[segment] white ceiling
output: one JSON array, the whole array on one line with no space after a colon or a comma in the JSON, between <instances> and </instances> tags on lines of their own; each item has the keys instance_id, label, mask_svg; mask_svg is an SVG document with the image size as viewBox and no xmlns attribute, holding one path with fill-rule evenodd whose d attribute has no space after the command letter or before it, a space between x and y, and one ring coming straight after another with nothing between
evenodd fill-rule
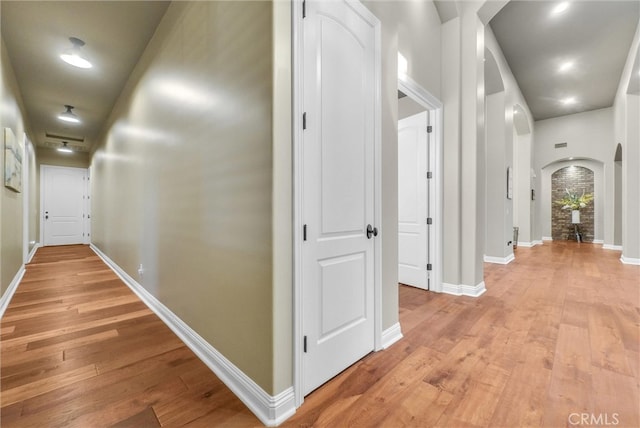
<instances>
[{"instance_id":1,"label":"white ceiling","mask_svg":"<svg viewBox=\"0 0 640 428\"><path fill-rule=\"evenodd\" d=\"M62 139L46 138L46 133L81 139L85 142L68 139L70 147L86 151L95 143L117 99L168 6L170 2L142 1L1 1L1 32L20 88L27 113L27 121L38 146L60 146ZM58 56L71 46L69 39L72 35L87 42L81 51L93 62L93 69L79 69L64 63ZM57 119L57 115L63 111L65 103L75 106L74 112L82 120L80 124L66 124Z\"/></svg>"},{"instance_id":2,"label":"white ceiling","mask_svg":"<svg viewBox=\"0 0 640 428\"><path fill-rule=\"evenodd\" d=\"M618 1L573 0L564 12L553 16L551 12L561 1L511 1L491 20L490 24L507 61L520 87L535 120L539 120L612 106L632 40L639 23L640 2L636 0ZM573 68L562 73L558 69L561 63L573 61ZM632 84L637 86L640 79L636 63ZM575 96L575 104L566 105L560 100Z\"/></svg>"}]
</instances>

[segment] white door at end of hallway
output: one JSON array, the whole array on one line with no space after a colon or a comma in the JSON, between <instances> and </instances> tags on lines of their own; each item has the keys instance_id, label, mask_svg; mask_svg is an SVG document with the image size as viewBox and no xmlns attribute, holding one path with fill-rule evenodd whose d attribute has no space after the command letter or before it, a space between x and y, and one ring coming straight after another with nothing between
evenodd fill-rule
<instances>
[{"instance_id":1,"label":"white door at end of hallway","mask_svg":"<svg viewBox=\"0 0 640 428\"><path fill-rule=\"evenodd\" d=\"M86 208L88 204L87 183L88 176L87 169L49 166L42 166L42 193L41 222L43 230L43 246L81 244L88 243L88 237L85 230Z\"/></svg>"},{"instance_id":2,"label":"white door at end of hallway","mask_svg":"<svg viewBox=\"0 0 640 428\"><path fill-rule=\"evenodd\" d=\"M303 390L307 394L373 350L375 345L374 307L375 269L375 243L378 233L375 215L376 172L375 167L376 44L375 27L362 16L362 5L346 1L307 1L307 15L304 21L304 108L307 124L301 145L303 154L302 175L302 217L304 224L304 236L302 246L302 330L304 335L303 372Z\"/></svg>"},{"instance_id":3,"label":"white door at end of hallway","mask_svg":"<svg viewBox=\"0 0 640 428\"><path fill-rule=\"evenodd\" d=\"M428 232L429 213L428 206L428 167L429 163L428 136L427 128L428 124L428 112L426 111L403 119L398 122L398 231L398 256L399 260L398 273L398 279L400 283L424 289L429 289L428 278Z\"/></svg>"}]
</instances>

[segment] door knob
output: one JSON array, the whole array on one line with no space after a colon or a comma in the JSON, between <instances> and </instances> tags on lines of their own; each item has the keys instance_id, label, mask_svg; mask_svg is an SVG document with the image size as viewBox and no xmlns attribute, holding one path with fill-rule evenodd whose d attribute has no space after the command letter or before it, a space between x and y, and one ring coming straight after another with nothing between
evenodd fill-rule
<instances>
[{"instance_id":1,"label":"door knob","mask_svg":"<svg viewBox=\"0 0 640 428\"><path fill-rule=\"evenodd\" d=\"M372 227L369 223L367 226L366 234L368 239L372 239L371 238L373 235L374 237L378 235L378 231L376 227Z\"/></svg>"}]
</instances>

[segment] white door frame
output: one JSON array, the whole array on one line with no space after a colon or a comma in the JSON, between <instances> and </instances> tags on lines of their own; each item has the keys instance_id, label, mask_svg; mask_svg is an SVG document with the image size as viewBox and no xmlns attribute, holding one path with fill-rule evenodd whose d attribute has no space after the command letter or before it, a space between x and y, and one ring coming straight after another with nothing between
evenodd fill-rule
<instances>
[{"instance_id":1,"label":"white door frame","mask_svg":"<svg viewBox=\"0 0 640 428\"><path fill-rule=\"evenodd\" d=\"M27 264L29 257L29 209L30 187L29 172L30 164L29 147L30 143L26 133L23 133L23 155L22 170L23 174L22 183L23 213L23 264Z\"/></svg>"},{"instance_id":2,"label":"white door frame","mask_svg":"<svg viewBox=\"0 0 640 428\"><path fill-rule=\"evenodd\" d=\"M293 360L294 364L293 383L296 408L304 402L303 367L302 310L303 306L302 289L302 199L303 162L301 146L303 139L302 117L303 113L303 35L302 0L293 0L292 5L292 45L293 111L293 215L294 219L293 242L294 249L293 270ZM375 87L374 126L374 169L375 173L374 194L374 224L382 224L381 183L381 23L363 4L356 0L343 0L352 5L375 29L375 60L376 68L374 74ZM381 255L383 230L381 234L374 242L374 350L382 350L382 306L381 273L382 259Z\"/></svg>"},{"instance_id":3,"label":"white door frame","mask_svg":"<svg viewBox=\"0 0 640 428\"><path fill-rule=\"evenodd\" d=\"M85 172L85 177L89 177L89 168L68 167L48 165L40 165L40 209L39 216L40 222L39 245L44 246L44 192L45 186L44 181L45 175L44 173L45 169L66 169L81 170ZM85 233L83 244L90 244L90 236L87 235L86 224L91 221L85 218L83 221L83 230ZM86 196L90 199L90 185L85 183ZM85 204L90 204L90 200L88 201L85 200Z\"/></svg>"},{"instance_id":4,"label":"white door frame","mask_svg":"<svg viewBox=\"0 0 640 428\"><path fill-rule=\"evenodd\" d=\"M433 190L430 194L430 204L433 220L430 246L431 261L433 266L431 278L430 291L443 292L442 281L442 274L443 264L442 260L443 222L442 208L443 160L443 103L408 76L404 75L399 77L398 84L398 89L429 111L429 125L433 126L430 144L433 144L433 154L430 158L431 165L429 167L433 173Z\"/></svg>"}]
</instances>

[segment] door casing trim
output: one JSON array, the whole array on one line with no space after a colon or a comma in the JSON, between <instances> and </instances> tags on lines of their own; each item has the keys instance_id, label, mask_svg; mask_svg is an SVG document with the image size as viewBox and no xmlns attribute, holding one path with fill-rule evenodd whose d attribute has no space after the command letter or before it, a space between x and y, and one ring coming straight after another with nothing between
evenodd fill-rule
<instances>
[{"instance_id":1,"label":"door casing trim","mask_svg":"<svg viewBox=\"0 0 640 428\"><path fill-rule=\"evenodd\" d=\"M443 178L443 106L442 102L408 76L404 75L398 78L398 89L429 111L429 125L433 126L433 131L429 137L433 148L433 159L430 167L433 173L433 191L430 195L429 203L433 208L432 212L433 224L433 241L428 243L432 257L431 262L433 266L432 282L430 286L430 291L443 292L442 274L443 264L442 256L443 230L442 192Z\"/></svg>"},{"instance_id":2,"label":"door casing trim","mask_svg":"<svg viewBox=\"0 0 640 428\"><path fill-rule=\"evenodd\" d=\"M44 182L45 176L44 171L47 169L58 169L77 170L81 170L85 172L85 177L89 177L89 168L68 167L40 164L40 184L39 199L40 203L39 216L39 240L40 246L45 246L44 235L44 188L45 190ZM83 244L89 244L91 240L89 236L85 236ZM86 222L91 220L84 219L83 224L83 230L86 234ZM90 186L85 183L85 190L89 195ZM85 204L90 203L90 201L85 201Z\"/></svg>"},{"instance_id":3,"label":"door casing trim","mask_svg":"<svg viewBox=\"0 0 640 428\"><path fill-rule=\"evenodd\" d=\"M302 153L301 146L303 139L302 117L303 113L303 35L302 0L293 0L292 5L292 84L293 181L293 316L293 383L296 407L300 407L304 401L303 376L302 309L303 305L302 290L302 203L303 199L302 184ZM375 64L374 77L375 92L374 97L374 172L375 176L374 189L374 223L380 226L382 217L381 186L381 24L378 18L357 0L343 0L362 16L374 29L375 47L374 60ZM382 234L374 241L374 351L382 350L382 292L381 288L382 256Z\"/></svg>"}]
</instances>

